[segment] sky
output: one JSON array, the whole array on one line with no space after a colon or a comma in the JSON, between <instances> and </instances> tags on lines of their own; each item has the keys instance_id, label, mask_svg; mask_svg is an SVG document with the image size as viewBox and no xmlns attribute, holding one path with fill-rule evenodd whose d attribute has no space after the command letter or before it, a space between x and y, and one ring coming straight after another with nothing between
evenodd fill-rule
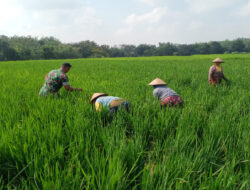
<instances>
[{"instance_id":1,"label":"sky","mask_svg":"<svg viewBox=\"0 0 250 190\"><path fill-rule=\"evenodd\" d=\"M159 42L184 43L219 41L227 39L231 40L241 37L250 38L250 0L0 0L0 35L13 36L13 35L24 36L41 37L52 36L65 43L77 42L87 40L91 40L101 44L113 45L128 44L158 44Z\"/></svg>"}]
</instances>

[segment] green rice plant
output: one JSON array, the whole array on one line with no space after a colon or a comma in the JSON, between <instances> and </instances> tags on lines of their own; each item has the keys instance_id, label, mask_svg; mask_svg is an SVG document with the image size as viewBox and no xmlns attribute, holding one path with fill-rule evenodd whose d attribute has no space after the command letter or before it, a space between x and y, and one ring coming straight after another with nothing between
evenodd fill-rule
<instances>
[{"instance_id":1,"label":"green rice plant","mask_svg":"<svg viewBox=\"0 0 250 190\"><path fill-rule=\"evenodd\" d=\"M233 55L201 55L182 57L173 56L169 57L117 58L88 59L23 61L0 62L0 100L0 189L250 189L250 127L249 123L250 87L250 54L235 54ZM68 75L71 85L84 88L82 93L68 93L64 89L60 89L60 96L44 98L38 97L38 93L43 84L45 75L52 69L59 68L61 63L70 62L73 66ZM105 113L97 113L89 102L93 92L103 92L129 100L131 104L131 109L129 113L121 111L112 117ZM173 108L161 109L160 102L153 98L153 88L146 85L156 77L161 78L184 99L184 107L180 109ZM214 87L208 85L208 69L212 65L211 60L219 56L224 59L223 67L225 74L231 81L230 86L223 82L220 86Z\"/></svg>"}]
</instances>

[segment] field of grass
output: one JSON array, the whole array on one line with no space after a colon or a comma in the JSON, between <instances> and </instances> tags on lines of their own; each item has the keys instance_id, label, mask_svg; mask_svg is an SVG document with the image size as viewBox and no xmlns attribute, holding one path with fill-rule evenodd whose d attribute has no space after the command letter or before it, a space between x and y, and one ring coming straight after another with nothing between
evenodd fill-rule
<instances>
[{"instance_id":1,"label":"field of grass","mask_svg":"<svg viewBox=\"0 0 250 190\"><path fill-rule=\"evenodd\" d=\"M226 77L232 81L230 86L225 83L217 87L207 86L208 71L212 61L217 55L207 56L130 58L84 59L72 60L23 61L9 62L0 62L0 188L17 189L127 189L250 189L250 121L249 117L250 97L250 55L219 55L225 62L223 66ZM51 70L59 67L64 61L69 61L73 66L68 75L72 87L83 87L83 92L68 93L63 88L60 92L61 96L56 98L39 98L38 93L44 82L45 75ZM96 113L89 103L90 98L94 92L105 92L111 95L122 97L130 101L133 110L128 114L120 113L111 121L107 121L104 114ZM167 82L169 87L176 91L184 101L183 109L171 109L161 110L159 102L155 101L152 94L153 88L146 85L158 76Z\"/></svg>"}]
</instances>

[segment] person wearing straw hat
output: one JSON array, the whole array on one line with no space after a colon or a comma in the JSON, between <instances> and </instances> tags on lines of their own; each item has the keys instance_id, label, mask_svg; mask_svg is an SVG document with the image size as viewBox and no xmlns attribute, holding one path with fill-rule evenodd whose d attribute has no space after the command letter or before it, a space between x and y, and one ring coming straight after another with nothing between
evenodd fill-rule
<instances>
[{"instance_id":1,"label":"person wearing straw hat","mask_svg":"<svg viewBox=\"0 0 250 190\"><path fill-rule=\"evenodd\" d=\"M94 93L90 101L91 104L95 104L95 107L96 111L102 111L103 107L104 109L108 109L111 114L112 114L118 111L119 107L124 108L125 108L128 113L129 109L130 103L126 100L122 98L113 96L108 96L108 94L104 93Z\"/></svg>"},{"instance_id":2,"label":"person wearing straw hat","mask_svg":"<svg viewBox=\"0 0 250 190\"><path fill-rule=\"evenodd\" d=\"M218 58L214 59L216 60L213 60L214 65L210 67L209 72L208 81L209 79L209 84L211 84L215 86L215 85L220 84L222 79L223 79L227 82L229 82L229 80L224 76L223 69L221 65L221 63L225 63L224 62L222 59Z\"/></svg>"},{"instance_id":3,"label":"person wearing straw hat","mask_svg":"<svg viewBox=\"0 0 250 190\"><path fill-rule=\"evenodd\" d=\"M155 87L154 88L153 94L155 98L157 98L161 101L161 105L162 107L171 106L182 106L183 104L183 102L179 95L176 92L170 88L166 86L168 84L164 82L164 81L159 78L157 78L150 83L148 85Z\"/></svg>"}]
</instances>

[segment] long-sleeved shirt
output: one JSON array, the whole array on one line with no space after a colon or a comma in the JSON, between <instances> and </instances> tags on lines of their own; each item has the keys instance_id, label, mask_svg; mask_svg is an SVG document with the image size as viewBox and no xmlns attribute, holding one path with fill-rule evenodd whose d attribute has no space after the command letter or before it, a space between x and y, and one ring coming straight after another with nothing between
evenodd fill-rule
<instances>
[{"instance_id":1,"label":"long-sleeved shirt","mask_svg":"<svg viewBox=\"0 0 250 190\"><path fill-rule=\"evenodd\" d=\"M153 92L154 97L159 99L160 100L164 100L164 98L166 98L170 96L179 96L177 93L170 88L166 86L159 86L161 87L156 87Z\"/></svg>"},{"instance_id":2,"label":"long-sleeved shirt","mask_svg":"<svg viewBox=\"0 0 250 190\"><path fill-rule=\"evenodd\" d=\"M45 82L39 93L40 96L47 96L49 92L50 93L54 94L58 92L62 86L69 85L69 81L67 75L60 69L56 69L58 70L53 70L51 71L46 75Z\"/></svg>"},{"instance_id":3,"label":"long-sleeved shirt","mask_svg":"<svg viewBox=\"0 0 250 190\"><path fill-rule=\"evenodd\" d=\"M223 69L222 66L218 67L218 68L214 65L210 67L209 72L208 79L210 84L211 83L219 84L224 77Z\"/></svg>"}]
</instances>

